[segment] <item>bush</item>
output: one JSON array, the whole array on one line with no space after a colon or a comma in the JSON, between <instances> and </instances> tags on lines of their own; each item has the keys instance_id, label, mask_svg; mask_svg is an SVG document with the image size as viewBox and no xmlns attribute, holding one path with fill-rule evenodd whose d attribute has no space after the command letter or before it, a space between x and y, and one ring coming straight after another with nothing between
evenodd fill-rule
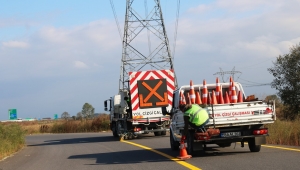
<instances>
[{"instance_id":1,"label":"bush","mask_svg":"<svg viewBox=\"0 0 300 170\"><path fill-rule=\"evenodd\" d=\"M0 160L7 156L8 156L17 151L21 149L25 144L25 131L23 131L20 125L16 124L12 124L4 125L0 124Z\"/></svg>"}]
</instances>

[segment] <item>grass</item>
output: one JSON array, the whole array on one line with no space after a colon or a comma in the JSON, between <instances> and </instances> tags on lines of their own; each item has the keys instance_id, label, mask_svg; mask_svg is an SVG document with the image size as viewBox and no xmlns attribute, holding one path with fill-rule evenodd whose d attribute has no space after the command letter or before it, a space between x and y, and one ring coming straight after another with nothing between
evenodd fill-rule
<instances>
[{"instance_id":1,"label":"grass","mask_svg":"<svg viewBox=\"0 0 300 170\"><path fill-rule=\"evenodd\" d=\"M269 137L267 137L267 143L269 144L288 145L296 146L300 146L300 119L299 119L292 121L276 120L275 123L267 125L265 126L269 128Z\"/></svg>"},{"instance_id":2,"label":"grass","mask_svg":"<svg viewBox=\"0 0 300 170\"><path fill-rule=\"evenodd\" d=\"M4 124L0 124L0 160L1 160L6 157L19 150L25 145L25 132L24 132L19 124L10 124L6 125Z\"/></svg>"}]
</instances>

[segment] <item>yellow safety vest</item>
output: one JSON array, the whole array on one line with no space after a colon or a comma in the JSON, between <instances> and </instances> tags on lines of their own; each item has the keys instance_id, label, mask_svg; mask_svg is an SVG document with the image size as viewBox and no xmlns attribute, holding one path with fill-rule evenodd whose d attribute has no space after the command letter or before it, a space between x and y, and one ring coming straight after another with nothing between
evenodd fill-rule
<instances>
[{"instance_id":1,"label":"yellow safety vest","mask_svg":"<svg viewBox=\"0 0 300 170\"><path fill-rule=\"evenodd\" d=\"M193 104L191 108L184 113L184 116L188 116L189 117L189 121L197 126L199 126L203 124L205 122L206 122L209 117L207 112L206 109L201 108L199 105L195 104Z\"/></svg>"}]
</instances>

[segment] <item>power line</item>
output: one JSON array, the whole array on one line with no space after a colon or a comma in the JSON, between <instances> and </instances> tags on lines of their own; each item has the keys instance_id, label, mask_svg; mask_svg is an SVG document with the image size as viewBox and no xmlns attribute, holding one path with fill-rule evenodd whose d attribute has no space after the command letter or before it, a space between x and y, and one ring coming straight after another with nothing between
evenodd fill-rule
<instances>
[{"instance_id":1,"label":"power line","mask_svg":"<svg viewBox=\"0 0 300 170\"><path fill-rule=\"evenodd\" d=\"M230 74L234 80L234 75L238 73L243 74L239 71L235 71L235 67L232 67L234 68L230 71L223 71L221 67L220 70L220 72L218 72L212 75L221 75L222 79L222 80L225 84L224 75L226 74Z\"/></svg>"}]
</instances>

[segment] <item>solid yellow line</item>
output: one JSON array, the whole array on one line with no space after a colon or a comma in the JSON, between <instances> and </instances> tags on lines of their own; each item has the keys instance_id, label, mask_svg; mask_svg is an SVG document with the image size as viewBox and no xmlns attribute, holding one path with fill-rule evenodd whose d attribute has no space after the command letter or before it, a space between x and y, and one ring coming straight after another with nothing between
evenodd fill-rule
<instances>
[{"instance_id":1,"label":"solid yellow line","mask_svg":"<svg viewBox=\"0 0 300 170\"><path fill-rule=\"evenodd\" d=\"M264 147L274 148L279 149L287 150L300 152L300 149L296 149L290 148L281 147L266 145L261 145Z\"/></svg>"},{"instance_id":2,"label":"solid yellow line","mask_svg":"<svg viewBox=\"0 0 300 170\"><path fill-rule=\"evenodd\" d=\"M190 169L197 170L201 170L201 169L195 166L188 163L177 158L175 158L162 152L156 150L142 145L135 143L126 141L122 140L124 141L120 141L122 142L130 144L144 149L147 150L154 152L167 158L171 160L176 162L176 163L180 164L185 167Z\"/></svg>"}]
</instances>

